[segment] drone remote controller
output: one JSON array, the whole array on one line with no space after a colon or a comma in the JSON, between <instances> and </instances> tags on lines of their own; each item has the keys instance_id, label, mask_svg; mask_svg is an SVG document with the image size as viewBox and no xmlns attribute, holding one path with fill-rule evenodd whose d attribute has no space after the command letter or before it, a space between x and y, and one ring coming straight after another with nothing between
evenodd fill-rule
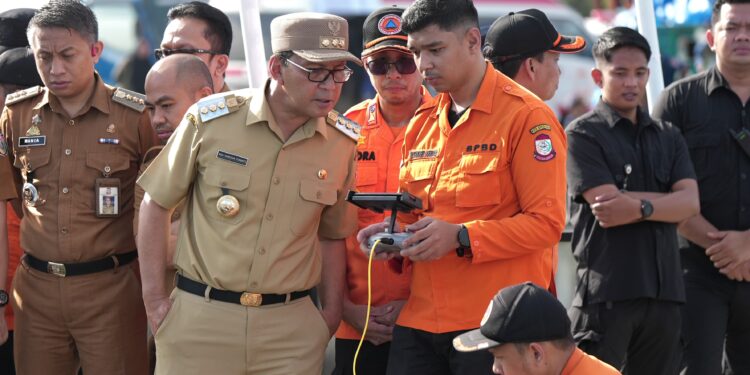
<instances>
[{"instance_id":1,"label":"drone remote controller","mask_svg":"<svg viewBox=\"0 0 750 375\"><path fill-rule=\"evenodd\" d=\"M384 232L377 233L369 237L367 241L368 248L372 249L376 242L379 240L374 250L376 254L387 252L400 252L403 248L403 242L407 239L412 236L412 233L401 232L395 233L396 216L398 212L410 212L413 210L422 208L422 204L420 199L406 192L398 193L360 193L350 192L347 198L347 200L361 208L369 209L382 214L386 210L391 210L391 215L388 229Z\"/></svg>"}]
</instances>

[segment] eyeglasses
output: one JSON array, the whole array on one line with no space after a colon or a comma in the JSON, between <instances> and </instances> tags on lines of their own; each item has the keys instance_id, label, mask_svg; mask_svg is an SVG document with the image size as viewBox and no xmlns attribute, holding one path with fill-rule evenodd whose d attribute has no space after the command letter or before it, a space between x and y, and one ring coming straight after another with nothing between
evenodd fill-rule
<instances>
[{"instance_id":1,"label":"eyeglasses","mask_svg":"<svg viewBox=\"0 0 750 375\"><path fill-rule=\"evenodd\" d=\"M401 58L394 62L388 62L384 59L377 59L367 62L367 67L370 72L374 75L383 75L387 74L391 66L393 66L399 74L411 74L415 72L417 67L413 59L411 58Z\"/></svg>"},{"instance_id":2,"label":"eyeglasses","mask_svg":"<svg viewBox=\"0 0 750 375\"><path fill-rule=\"evenodd\" d=\"M154 56L158 61L164 57L169 56L173 54L197 54L204 53L212 55L224 54L219 51L208 50L204 49L181 48L179 49L154 49Z\"/></svg>"},{"instance_id":3,"label":"eyeglasses","mask_svg":"<svg viewBox=\"0 0 750 375\"><path fill-rule=\"evenodd\" d=\"M335 83L343 83L349 80L353 73L353 72L350 68L346 67L342 69L332 69L315 68L311 69L301 66L289 59L284 60L288 62L299 69L308 73L308 80L315 83L325 82L329 76L332 76Z\"/></svg>"}]
</instances>

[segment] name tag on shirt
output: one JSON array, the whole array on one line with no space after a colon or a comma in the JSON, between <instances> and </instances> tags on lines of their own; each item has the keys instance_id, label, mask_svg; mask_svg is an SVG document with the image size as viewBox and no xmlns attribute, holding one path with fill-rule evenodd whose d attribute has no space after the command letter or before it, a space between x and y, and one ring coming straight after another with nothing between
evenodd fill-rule
<instances>
[{"instance_id":1,"label":"name tag on shirt","mask_svg":"<svg viewBox=\"0 0 750 375\"><path fill-rule=\"evenodd\" d=\"M19 147L29 147L44 146L46 143L46 136L42 135L38 136L33 136L19 137Z\"/></svg>"},{"instance_id":2,"label":"name tag on shirt","mask_svg":"<svg viewBox=\"0 0 750 375\"><path fill-rule=\"evenodd\" d=\"M233 163L245 166L247 165L248 159L244 157L226 152L221 150L219 150L217 154L217 158Z\"/></svg>"}]
</instances>

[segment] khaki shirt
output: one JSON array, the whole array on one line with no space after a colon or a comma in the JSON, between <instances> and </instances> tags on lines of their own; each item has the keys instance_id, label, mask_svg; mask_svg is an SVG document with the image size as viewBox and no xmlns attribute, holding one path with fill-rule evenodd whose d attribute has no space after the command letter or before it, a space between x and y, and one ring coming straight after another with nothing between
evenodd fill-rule
<instances>
[{"instance_id":1,"label":"khaki shirt","mask_svg":"<svg viewBox=\"0 0 750 375\"><path fill-rule=\"evenodd\" d=\"M134 185L140 161L144 152L157 143L157 139L145 113L117 102L113 98L116 89L104 84L97 74L94 93L79 113L70 119L56 97L43 87L39 93L7 105L0 118L0 132L8 139L9 153L0 163L13 163L12 173L26 181L29 167L33 172L34 184L39 193L39 202L33 207L24 203L24 217L21 224L21 248L39 259L60 262L80 262L94 260L134 250L135 246L132 230ZM116 217L100 218L96 216L95 181L107 174L120 182L118 203L120 215ZM37 115L41 121L37 125L40 135L46 136L44 144L31 147L20 147L19 137L24 137L32 126L32 118ZM13 180L4 174L0 176L0 190L6 190Z\"/></svg>"},{"instance_id":2,"label":"khaki shirt","mask_svg":"<svg viewBox=\"0 0 750 375\"><path fill-rule=\"evenodd\" d=\"M356 210L345 199L355 177L355 140L321 118L311 119L293 133L286 142L282 141L282 133L273 116L263 91L248 89L206 97L192 107L163 150L137 182L161 207L172 208L185 197L186 203L175 255L175 265L183 275L219 289L263 293L285 293L308 289L319 283L322 263L318 236L329 239L343 239L356 229ZM216 208L217 200L227 193L239 201L240 212L234 217L223 217ZM232 112L205 121L213 113L203 109L222 97Z\"/></svg>"}]
</instances>

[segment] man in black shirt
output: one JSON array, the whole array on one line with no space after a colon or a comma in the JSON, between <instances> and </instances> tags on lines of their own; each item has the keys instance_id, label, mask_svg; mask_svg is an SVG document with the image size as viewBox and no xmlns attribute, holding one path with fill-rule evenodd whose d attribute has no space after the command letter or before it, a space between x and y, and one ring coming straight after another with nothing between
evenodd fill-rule
<instances>
[{"instance_id":1,"label":"man in black shirt","mask_svg":"<svg viewBox=\"0 0 750 375\"><path fill-rule=\"evenodd\" d=\"M580 348L626 373L665 375L677 373L679 364L680 305L685 299L678 252L676 224L698 213L699 206L697 185L685 143L675 127L651 119L646 111L640 107L649 73L647 66L651 53L647 40L632 29L617 27L604 32L593 48L596 64L591 76L602 91L602 97L595 110L571 122L568 128L568 156L567 176L574 229L572 243L578 266L577 292L570 311L574 336Z\"/></svg>"},{"instance_id":2,"label":"man in black shirt","mask_svg":"<svg viewBox=\"0 0 750 375\"><path fill-rule=\"evenodd\" d=\"M687 240L680 243L687 301L684 308L685 374L713 375L722 373L722 359L733 374L750 374L750 296L750 169L750 148L748 144L750 84L750 2L718 0L713 10L710 29L706 33L709 46L716 54L716 66L707 71L676 82L664 91L654 111L654 116L670 122L680 129L687 143L699 182L701 213L678 226L679 232Z\"/></svg>"}]
</instances>

